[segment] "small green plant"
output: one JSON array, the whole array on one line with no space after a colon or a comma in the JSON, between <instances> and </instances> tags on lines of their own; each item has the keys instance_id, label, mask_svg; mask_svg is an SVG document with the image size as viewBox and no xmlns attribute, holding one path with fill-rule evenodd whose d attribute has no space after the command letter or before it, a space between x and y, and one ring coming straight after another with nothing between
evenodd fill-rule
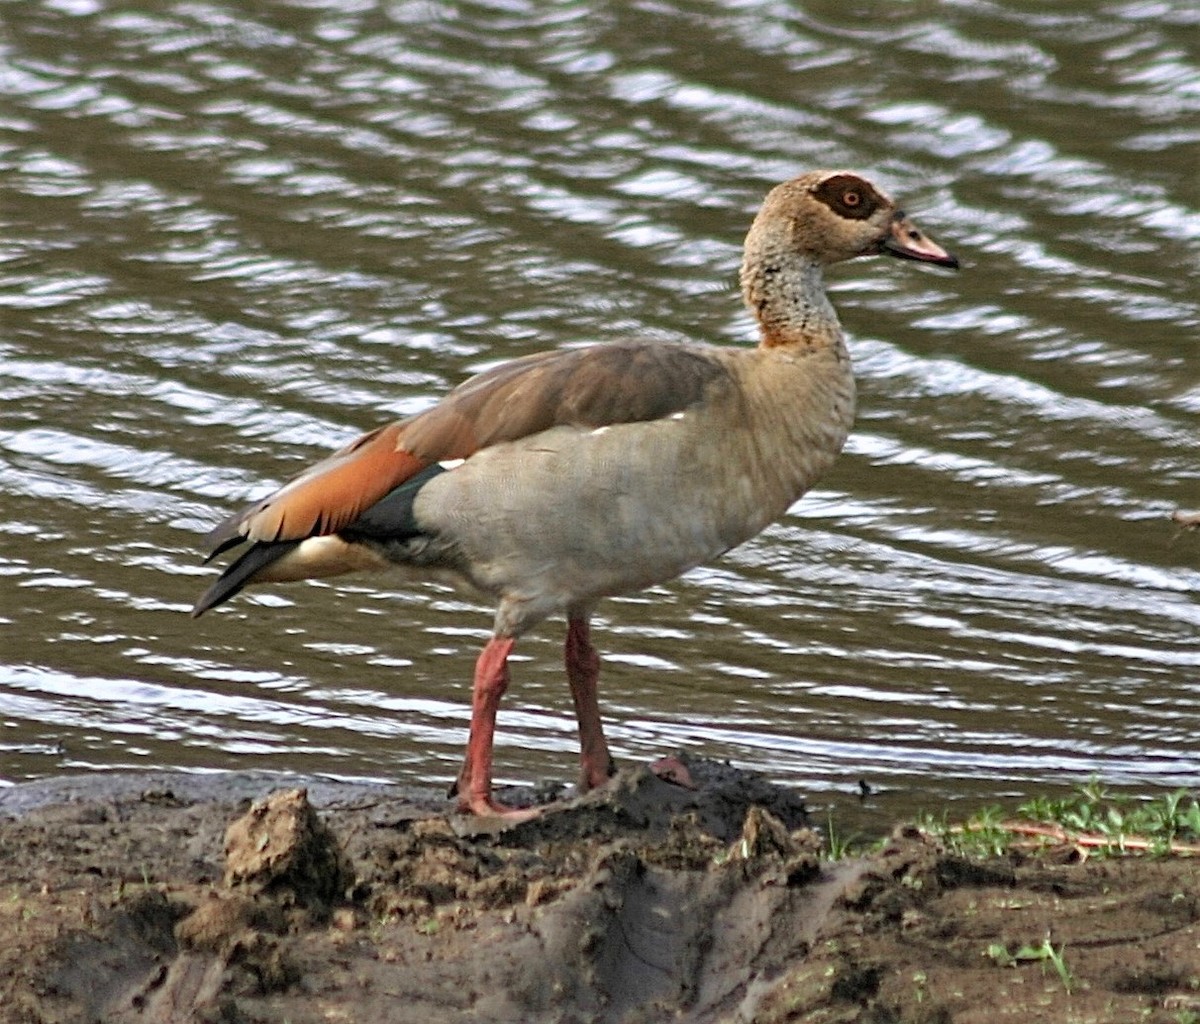
<instances>
[{"instance_id":1,"label":"small green plant","mask_svg":"<svg viewBox=\"0 0 1200 1024\"><path fill-rule=\"evenodd\" d=\"M995 943L987 946L986 955L1000 966L1013 966L1026 962L1041 962L1044 970L1048 963L1055 970L1066 993L1072 995L1075 985L1075 980L1064 958L1065 945L1061 945L1056 951L1048 934L1039 945L1024 944L1015 952L1010 954L1005 944Z\"/></svg>"},{"instance_id":2,"label":"small green plant","mask_svg":"<svg viewBox=\"0 0 1200 1024\"><path fill-rule=\"evenodd\" d=\"M918 971L913 974L912 979L915 991L914 994L915 1001L919 1004L924 1001L926 994L926 987L928 979L927 974L923 971Z\"/></svg>"},{"instance_id":3,"label":"small green plant","mask_svg":"<svg viewBox=\"0 0 1200 1024\"><path fill-rule=\"evenodd\" d=\"M939 819L927 814L918 818L917 827L923 832L937 838L951 851L965 856L986 857L1001 856L1008 850L1014 838L1014 834L1003 826L1004 815L999 807L987 807L977 812L961 825L951 825L945 812Z\"/></svg>"},{"instance_id":4,"label":"small green plant","mask_svg":"<svg viewBox=\"0 0 1200 1024\"><path fill-rule=\"evenodd\" d=\"M944 843L948 849L965 856L1001 856L1015 847L1075 845L1089 856L1113 856L1138 853L1157 855L1200 855L1200 799L1183 789L1149 800L1112 792L1095 779L1064 799L1037 797L1020 805L1012 815L995 806L982 809L962 824L950 824L944 812L939 819L925 814L915 821L920 830Z\"/></svg>"},{"instance_id":5,"label":"small green plant","mask_svg":"<svg viewBox=\"0 0 1200 1024\"><path fill-rule=\"evenodd\" d=\"M832 862L842 860L852 855L852 848L861 838L858 833L851 833L848 837L839 833L835 826L832 811L827 814L825 859Z\"/></svg>"},{"instance_id":6,"label":"small green plant","mask_svg":"<svg viewBox=\"0 0 1200 1024\"><path fill-rule=\"evenodd\" d=\"M1053 823L1072 832L1085 833L1097 841L1090 848L1101 855L1120 855L1135 849L1155 855L1165 855L1178 845L1196 844L1200 839L1200 801L1185 790L1179 790L1151 800L1140 800L1132 796L1112 793L1097 780L1092 780L1072 796L1057 800L1038 798L1021 805L1017 814L1032 821Z\"/></svg>"}]
</instances>

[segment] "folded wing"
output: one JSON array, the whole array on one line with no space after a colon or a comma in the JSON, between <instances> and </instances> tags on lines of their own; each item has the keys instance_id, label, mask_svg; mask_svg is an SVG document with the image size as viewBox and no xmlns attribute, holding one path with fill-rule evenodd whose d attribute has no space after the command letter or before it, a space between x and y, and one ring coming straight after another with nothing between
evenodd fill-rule
<instances>
[{"instance_id":1,"label":"folded wing","mask_svg":"<svg viewBox=\"0 0 1200 1024\"><path fill-rule=\"evenodd\" d=\"M467 380L430 410L366 433L266 497L225 519L205 538L211 558L248 540L256 546L235 563L197 604L195 615L229 597L304 539L334 535L348 529L373 506L434 463L467 458L482 448L532 435L566 423L589 428L667 417L703 400L709 389L729 385L726 363L717 349L656 342L627 342L536 354L507 363Z\"/></svg>"}]
</instances>

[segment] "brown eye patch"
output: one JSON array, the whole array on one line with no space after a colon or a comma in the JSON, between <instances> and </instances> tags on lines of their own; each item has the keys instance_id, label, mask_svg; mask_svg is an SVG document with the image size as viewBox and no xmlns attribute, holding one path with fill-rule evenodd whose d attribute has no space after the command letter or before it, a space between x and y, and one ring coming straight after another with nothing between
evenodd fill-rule
<instances>
[{"instance_id":1,"label":"brown eye patch","mask_svg":"<svg viewBox=\"0 0 1200 1024\"><path fill-rule=\"evenodd\" d=\"M839 174L827 178L814 188L813 194L839 215L851 219L867 219L877 210L883 201L881 197L869 183L856 176L848 174Z\"/></svg>"}]
</instances>

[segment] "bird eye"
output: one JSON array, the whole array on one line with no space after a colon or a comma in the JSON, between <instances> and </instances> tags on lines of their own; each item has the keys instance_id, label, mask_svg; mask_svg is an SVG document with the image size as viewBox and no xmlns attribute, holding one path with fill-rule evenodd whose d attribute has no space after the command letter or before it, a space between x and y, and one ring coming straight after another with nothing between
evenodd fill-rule
<instances>
[{"instance_id":1,"label":"bird eye","mask_svg":"<svg viewBox=\"0 0 1200 1024\"><path fill-rule=\"evenodd\" d=\"M845 206L852 208L859 206L862 201L862 197L859 192L851 190L844 193L842 197L842 201Z\"/></svg>"}]
</instances>

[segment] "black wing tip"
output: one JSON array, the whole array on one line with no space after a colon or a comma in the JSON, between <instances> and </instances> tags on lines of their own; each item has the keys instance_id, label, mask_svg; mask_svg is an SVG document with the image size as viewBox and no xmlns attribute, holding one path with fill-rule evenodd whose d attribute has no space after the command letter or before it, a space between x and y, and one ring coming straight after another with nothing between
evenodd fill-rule
<instances>
[{"instance_id":1,"label":"black wing tip","mask_svg":"<svg viewBox=\"0 0 1200 1024\"><path fill-rule=\"evenodd\" d=\"M222 598L215 596L216 586L209 588L197 601L189 613L190 617L194 619L198 618L210 609L221 602Z\"/></svg>"},{"instance_id":2,"label":"black wing tip","mask_svg":"<svg viewBox=\"0 0 1200 1024\"><path fill-rule=\"evenodd\" d=\"M210 609L232 598L254 579L262 570L287 554L299 545L299 540L276 542L256 542L224 570L214 583L202 594L190 612L191 618L197 618ZM245 540L239 535L236 539L225 541L214 551L210 558Z\"/></svg>"},{"instance_id":3,"label":"black wing tip","mask_svg":"<svg viewBox=\"0 0 1200 1024\"><path fill-rule=\"evenodd\" d=\"M237 594L248 583L248 577L236 572L239 567L240 559L224 571L213 584L208 587L196 602L190 612L190 618L198 618L207 611L225 602Z\"/></svg>"}]
</instances>

